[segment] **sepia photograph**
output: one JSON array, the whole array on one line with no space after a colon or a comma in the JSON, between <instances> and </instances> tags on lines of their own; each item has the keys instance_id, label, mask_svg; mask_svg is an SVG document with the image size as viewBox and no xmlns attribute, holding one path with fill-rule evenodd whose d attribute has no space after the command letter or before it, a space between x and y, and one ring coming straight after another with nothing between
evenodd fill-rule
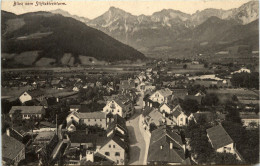
<instances>
[{"instance_id":1,"label":"sepia photograph","mask_svg":"<svg viewBox=\"0 0 260 166\"><path fill-rule=\"evenodd\" d=\"M1 149L2 161L0 165L14 166L124 165L259 165L259 0L249 0L78 0L41 0L1 0Z\"/></svg>"}]
</instances>

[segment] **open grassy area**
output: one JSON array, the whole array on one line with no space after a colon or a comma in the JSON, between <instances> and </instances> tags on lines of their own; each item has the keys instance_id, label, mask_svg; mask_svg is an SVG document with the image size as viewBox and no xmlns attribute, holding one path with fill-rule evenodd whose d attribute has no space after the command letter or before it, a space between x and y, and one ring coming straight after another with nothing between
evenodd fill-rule
<instances>
[{"instance_id":1,"label":"open grassy area","mask_svg":"<svg viewBox=\"0 0 260 166\"><path fill-rule=\"evenodd\" d=\"M25 87L2 87L1 90L1 96L4 96L17 97L20 95L21 95L21 93L31 88L32 87L27 86Z\"/></svg>"},{"instance_id":2,"label":"open grassy area","mask_svg":"<svg viewBox=\"0 0 260 166\"><path fill-rule=\"evenodd\" d=\"M216 93L220 101L220 103L224 103L228 100L231 100L233 95L235 95L239 98L247 98L258 99L259 97L258 93L259 92L245 89L220 89L212 90L214 89L210 89L206 91L209 93Z\"/></svg>"},{"instance_id":3,"label":"open grassy area","mask_svg":"<svg viewBox=\"0 0 260 166\"><path fill-rule=\"evenodd\" d=\"M18 98L21 93L29 89L32 89L32 87L28 86L24 87L2 87L2 89L1 94L2 98L6 98L10 100L12 100ZM56 97L61 96L65 96L73 94L76 94L70 89L62 89L62 90L50 88L43 88L45 89L40 89L44 92L45 96L49 97L52 96Z\"/></svg>"}]
</instances>

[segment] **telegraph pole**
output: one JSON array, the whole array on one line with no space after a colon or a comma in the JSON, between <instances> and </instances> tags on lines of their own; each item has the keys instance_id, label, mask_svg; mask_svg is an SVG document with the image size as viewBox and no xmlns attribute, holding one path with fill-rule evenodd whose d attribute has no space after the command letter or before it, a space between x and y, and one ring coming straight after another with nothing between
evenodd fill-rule
<instances>
[{"instance_id":1,"label":"telegraph pole","mask_svg":"<svg viewBox=\"0 0 260 166\"><path fill-rule=\"evenodd\" d=\"M57 113L56 115L56 135L58 135L58 130L57 117Z\"/></svg>"}]
</instances>

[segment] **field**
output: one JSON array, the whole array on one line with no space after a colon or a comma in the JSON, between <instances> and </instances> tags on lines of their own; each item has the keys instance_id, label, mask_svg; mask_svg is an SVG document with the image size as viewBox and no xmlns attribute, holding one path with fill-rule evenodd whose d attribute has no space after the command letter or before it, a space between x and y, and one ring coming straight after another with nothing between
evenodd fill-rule
<instances>
[{"instance_id":1,"label":"field","mask_svg":"<svg viewBox=\"0 0 260 166\"><path fill-rule=\"evenodd\" d=\"M17 98L20 94L21 96L21 93L31 88L32 87L27 86L25 87L12 87L8 88L4 87L1 88L1 95L3 99L3 97L5 98L10 97L10 100L14 98Z\"/></svg>"},{"instance_id":2,"label":"field","mask_svg":"<svg viewBox=\"0 0 260 166\"><path fill-rule=\"evenodd\" d=\"M213 90L211 89L206 91L209 93L216 93L218 95L220 102L220 103L224 103L228 100L231 100L233 95L235 95L239 98L245 98L258 99L259 97L259 93L258 91L254 91L245 89L221 89Z\"/></svg>"},{"instance_id":3,"label":"field","mask_svg":"<svg viewBox=\"0 0 260 166\"><path fill-rule=\"evenodd\" d=\"M10 101L14 100L19 97L20 94L21 96L21 93L29 89L32 89L32 87L28 86L24 87L9 87L11 88L2 87L1 94L2 99L4 98L10 100ZM62 90L50 88L43 88L45 89L41 89L44 93L46 97L52 97L50 96L59 97L68 96L76 93L69 89L62 89Z\"/></svg>"}]
</instances>

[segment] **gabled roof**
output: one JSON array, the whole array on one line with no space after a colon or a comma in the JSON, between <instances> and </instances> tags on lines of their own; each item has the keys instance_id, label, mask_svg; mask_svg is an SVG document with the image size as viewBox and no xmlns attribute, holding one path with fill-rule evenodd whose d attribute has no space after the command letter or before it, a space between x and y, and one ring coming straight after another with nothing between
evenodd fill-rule
<instances>
[{"instance_id":1,"label":"gabled roof","mask_svg":"<svg viewBox=\"0 0 260 166\"><path fill-rule=\"evenodd\" d=\"M149 148L147 161L150 162L157 162L176 163L182 163L185 159L185 155L184 150L182 146L183 145L181 137L175 132L171 131L170 130L167 126L162 126L152 132L151 135L150 143ZM171 142L172 144L172 150L170 147Z\"/></svg>"},{"instance_id":2,"label":"gabled roof","mask_svg":"<svg viewBox=\"0 0 260 166\"><path fill-rule=\"evenodd\" d=\"M11 110L10 110L9 114L13 114L16 110L21 110L21 113L24 114L40 114L44 113L44 109L43 106L12 106Z\"/></svg>"},{"instance_id":3,"label":"gabled roof","mask_svg":"<svg viewBox=\"0 0 260 166\"><path fill-rule=\"evenodd\" d=\"M126 149L127 147L127 143L121 140L119 136L118 136L114 133L108 137L98 137L96 143L96 144L101 146L102 147L106 145L106 144L112 140L120 146L121 148Z\"/></svg>"},{"instance_id":4,"label":"gabled roof","mask_svg":"<svg viewBox=\"0 0 260 166\"><path fill-rule=\"evenodd\" d=\"M34 90L29 90L22 93L20 96L24 93L26 92L33 98L40 97L38 96L43 96L44 94L44 92L38 89L32 89Z\"/></svg>"},{"instance_id":5,"label":"gabled roof","mask_svg":"<svg viewBox=\"0 0 260 166\"><path fill-rule=\"evenodd\" d=\"M162 103L159 107L160 108L164 105L166 105L170 110L173 109L173 106L166 103Z\"/></svg>"},{"instance_id":6,"label":"gabled roof","mask_svg":"<svg viewBox=\"0 0 260 166\"><path fill-rule=\"evenodd\" d=\"M91 163L87 164L89 163L84 164L84 163L81 165L114 165L115 162L111 160L105 156L101 154L98 152L93 155L95 155L94 157L94 161L98 161L93 163L89 161L86 161Z\"/></svg>"},{"instance_id":7,"label":"gabled roof","mask_svg":"<svg viewBox=\"0 0 260 166\"><path fill-rule=\"evenodd\" d=\"M113 101L117 103L123 110L124 112L124 110L127 106L131 104L131 101L130 100L126 101L124 101L120 99L114 99L110 101L109 102Z\"/></svg>"},{"instance_id":8,"label":"gabled roof","mask_svg":"<svg viewBox=\"0 0 260 166\"><path fill-rule=\"evenodd\" d=\"M91 143L95 144L97 142L99 135L97 134L87 134L86 131L75 131L71 133L70 132L69 136L71 143ZM104 137L100 137L99 139L103 138Z\"/></svg>"},{"instance_id":9,"label":"gabled roof","mask_svg":"<svg viewBox=\"0 0 260 166\"><path fill-rule=\"evenodd\" d=\"M171 95L172 95L172 91L170 89L166 88L162 89L158 90L158 91L162 96L167 97Z\"/></svg>"},{"instance_id":10,"label":"gabled roof","mask_svg":"<svg viewBox=\"0 0 260 166\"><path fill-rule=\"evenodd\" d=\"M149 115L149 114L154 108L147 106L146 105L142 113L142 114L145 118L147 115Z\"/></svg>"},{"instance_id":11,"label":"gabled roof","mask_svg":"<svg viewBox=\"0 0 260 166\"><path fill-rule=\"evenodd\" d=\"M162 113L157 110L158 109L154 109L149 113L150 114L146 117L149 118L149 123L153 123L157 126L158 126L162 123L164 118Z\"/></svg>"},{"instance_id":12,"label":"gabled roof","mask_svg":"<svg viewBox=\"0 0 260 166\"><path fill-rule=\"evenodd\" d=\"M44 132L39 132L37 136L35 137L35 141L45 139L45 140L49 140L50 141L54 136L55 138L56 132L54 131L42 131Z\"/></svg>"},{"instance_id":13,"label":"gabled roof","mask_svg":"<svg viewBox=\"0 0 260 166\"><path fill-rule=\"evenodd\" d=\"M72 120L68 122L67 123L66 129L67 127L68 129L71 125L76 126L77 123L73 120Z\"/></svg>"},{"instance_id":14,"label":"gabled roof","mask_svg":"<svg viewBox=\"0 0 260 166\"><path fill-rule=\"evenodd\" d=\"M230 144L234 142L233 141L229 135L223 127L222 125L219 125L215 126L206 130L209 138L214 149L216 149L216 150L222 147Z\"/></svg>"},{"instance_id":15,"label":"gabled roof","mask_svg":"<svg viewBox=\"0 0 260 166\"><path fill-rule=\"evenodd\" d=\"M126 133L127 131L126 122L124 118L123 118L117 114L113 116L113 121L108 124L107 133L108 133L113 130L117 127L118 127L125 131Z\"/></svg>"},{"instance_id":16,"label":"gabled roof","mask_svg":"<svg viewBox=\"0 0 260 166\"><path fill-rule=\"evenodd\" d=\"M4 162L5 160L9 161L12 160L19 154L21 150L25 148L25 145L20 142L14 138L7 135L8 134L3 134L2 137L2 155Z\"/></svg>"},{"instance_id":17,"label":"gabled roof","mask_svg":"<svg viewBox=\"0 0 260 166\"><path fill-rule=\"evenodd\" d=\"M111 137L112 140L118 144L121 148L126 149L127 147L127 143L121 140L118 136L115 135Z\"/></svg>"},{"instance_id":18,"label":"gabled roof","mask_svg":"<svg viewBox=\"0 0 260 166\"><path fill-rule=\"evenodd\" d=\"M172 114L176 119L181 113L179 110L175 110Z\"/></svg>"},{"instance_id":19,"label":"gabled roof","mask_svg":"<svg viewBox=\"0 0 260 166\"><path fill-rule=\"evenodd\" d=\"M22 137L26 137L24 136L28 135L28 131L31 130L23 126L14 126L16 127L9 128L10 132L10 136L14 136L11 134L14 132Z\"/></svg>"},{"instance_id":20,"label":"gabled roof","mask_svg":"<svg viewBox=\"0 0 260 166\"><path fill-rule=\"evenodd\" d=\"M103 112L74 112L74 115L81 119L106 119L106 114Z\"/></svg>"},{"instance_id":21,"label":"gabled roof","mask_svg":"<svg viewBox=\"0 0 260 166\"><path fill-rule=\"evenodd\" d=\"M174 107L172 115L176 118L181 114L184 113L182 107L181 108L180 104L178 104Z\"/></svg>"}]
</instances>

